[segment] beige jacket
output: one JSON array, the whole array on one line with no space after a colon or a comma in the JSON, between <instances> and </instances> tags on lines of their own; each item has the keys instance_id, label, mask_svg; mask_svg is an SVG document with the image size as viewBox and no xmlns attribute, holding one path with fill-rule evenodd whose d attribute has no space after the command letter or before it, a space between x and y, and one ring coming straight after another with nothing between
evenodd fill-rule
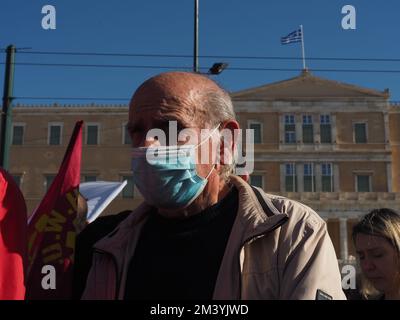
<instances>
[{"instance_id":1,"label":"beige jacket","mask_svg":"<svg viewBox=\"0 0 400 320\"><path fill-rule=\"evenodd\" d=\"M232 177L232 181L239 191L238 213L232 229L217 278L213 299L316 299L318 290L323 290L322 296L335 299L346 299L341 287L341 277L334 249L324 221L309 207L286 198L270 195L249 185L238 177ZM82 299L123 299L129 262L134 253L141 229L145 222L150 208L147 204L143 203L110 234L95 244L93 262Z\"/></svg>"}]
</instances>

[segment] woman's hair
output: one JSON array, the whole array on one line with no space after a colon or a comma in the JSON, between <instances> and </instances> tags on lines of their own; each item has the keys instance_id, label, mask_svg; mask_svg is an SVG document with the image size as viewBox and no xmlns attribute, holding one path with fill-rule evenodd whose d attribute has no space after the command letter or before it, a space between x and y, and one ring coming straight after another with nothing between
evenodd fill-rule
<instances>
[{"instance_id":1,"label":"woman's hair","mask_svg":"<svg viewBox=\"0 0 400 320\"><path fill-rule=\"evenodd\" d=\"M352 233L353 242L354 244L357 236L359 233L381 237L385 239L390 243L397 253L397 261L400 269L400 215L393 210L386 208L382 208L380 209L375 209L363 217L353 228ZM379 293L367 279L363 279L362 284L361 292L365 298L375 295ZM399 278L398 280L400 286L400 272L399 274Z\"/></svg>"}]
</instances>

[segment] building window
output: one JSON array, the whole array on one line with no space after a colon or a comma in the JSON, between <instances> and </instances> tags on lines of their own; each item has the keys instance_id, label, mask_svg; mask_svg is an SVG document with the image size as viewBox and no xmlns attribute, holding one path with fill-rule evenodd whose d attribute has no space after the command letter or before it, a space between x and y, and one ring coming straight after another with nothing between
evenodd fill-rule
<instances>
[{"instance_id":1,"label":"building window","mask_svg":"<svg viewBox=\"0 0 400 320\"><path fill-rule=\"evenodd\" d=\"M15 182L20 189L21 187L22 179L22 175L18 174L13 174L12 176Z\"/></svg>"},{"instance_id":2,"label":"building window","mask_svg":"<svg viewBox=\"0 0 400 320\"><path fill-rule=\"evenodd\" d=\"M367 143L367 124L365 123L354 123L354 139L355 143Z\"/></svg>"},{"instance_id":3,"label":"building window","mask_svg":"<svg viewBox=\"0 0 400 320\"><path fill-rule=\"evenodd\" d=\"M25 125L21 124L13 124L12 131L12 145L23 145L24 143L24 133Z\"/></svg>"},{"instance_id":4,"label":"building window","mask_svg":"<svg viewBox=\"0 0 400 320\"><path fill-rule=\"evenodd\" d=\"M315 190L314 171L313 164L311 163L305 163L303 169L303 184L304 192L314 192Z\"/></svg>"},{"instance_id":5,"label":"building window","mask_svg":"<svg viewBox=\"0 0 400 320\"><path fill-rule=\"evenodd\" d=\"M294 163L288 163L290 164L285 164L285 186L286 192L297 192L297 186L296 171L296 167Z\"/></svg>"},{"instance_id":6,"label":"building window","mask_svg":"<svg viewBox=\"0 0 400 320\"><path fill-rule=\"evenodd\" d=\"M122 133L123 143L125 145L132 145L132 141L128 130L127 123L126 123L122 126L122 130L123 134Z\"/></svg>"},{"instance_id":7,"label":"building window","mask_svg":"<svg viewBox=\"0 0 400 320\"><path fill-rule=\"evenodd\" d=\"M85 175L84 178L84 182L96 182L97 180L97 176L95 175Z\"/></svg>"},{"instance_id":8,"label":"building window","mask_svg":"<svg viewBox=\"0 0 400 320\"><path fill-rule=\"evenodd\" d=\"M49 124L48 129L48 144L51 145L61 145L62 129L62 125L60 124Z\"/></svg>"},{"instance_id":9,"label":"building window","mask_svg":"<svg viewBox=\"0 0 400 320\"><path fill-rule=\"evenodd\" d=\"M329 163L323 163L322 165L321 163L322 175L321 180L322 188L322 192L333 192L333 184L332 165Z\"/></svg>"},{"instance_id":10,"label":"building window","mask_svg":"<svg viewBox=\"0 0 400 320\"><path fill-rule=\"evenodd\" d=\"M303 143L313 143L314 140L313 135L313 129L312 116L310 115L303 115L303 123L302 127L303 133Z\"/></svg>"},{"instance_id":11,"label":"building window","mask_svg":"<svg viewBox=\"0 0 400 320\"><path fill-rule=\"evenodd\" d=\"M295 116L293 115L285 115L285 143L291 144L296 143L296 137L295 120Z\"/></svg>"},{"instance_id":12,"label":"building window","mask_svg":"<svg viewBox=\"0 0 400 320\"><path fill-rule=\"evenodd\" d=\"M255 121L249 121L248 128L249 126L249 129L253 130L254 136L254 142L255 144L259 144L262 143L262 123Z\"/></svg>"},{"instance_id":13,"label":"building window","mask_svg":"<svg viewBox=\"0 0 400 320\"><path fill-rule=\"evenodd\" d=\"M125 198L131 198L131 200L134 196L134 187L133 180L132 176L123 176L122 179L124 182L126 179L127 183L126 186L123 188L122 193L122 197Z\"/></svg>"},{"instance_id":14,"label":"building window","mask_svg":"<svg viewBox=\"0 0 400 320\"><path fill-rule=\"evenodd\" d=\"M253 186L258 187L262 189L263 189L263 176L261 175L253 174L251 175L250 176L250 184Z\"/></svg>"},{"instance_id":15,"label":"building window","mask_svg":"<svg viewBox=\"0 0 400 320\"><path fill-rule=\"evenodd\" d=\"M99 143L99 125L97 124L87 124L86 129L86 144L89 145L98 145Z\"/></svg>"},{"instance_id":16,"label":"building window","mask_svg":"<svg viewBox=\"0 0 400 320\"><path fill-rule=\"evenodd\" d=\"M369 175L356 175L356 192L371 192L372 187L371 186L371 176Z\"/></svg>"},{"instance_id":17,"label":"building window","mask_svg":"<svg viewBox=\"0 0 400 320\"><path fill-rule=\"evenodd\" d=\"M57 175L46 175L45 178L45 186L46 192L48 191L56 176Z\"/></svg>"},{"instance_id":18,"label":"building window","mask_svg":"<svg viewBox=\"0 0 400 320\"><path fill-rule=\"evenodd\" d=\"M332 143L331 123L330 115L321 115L320 118L320 137L321 143Z\"/></svg>"}]
</instances>

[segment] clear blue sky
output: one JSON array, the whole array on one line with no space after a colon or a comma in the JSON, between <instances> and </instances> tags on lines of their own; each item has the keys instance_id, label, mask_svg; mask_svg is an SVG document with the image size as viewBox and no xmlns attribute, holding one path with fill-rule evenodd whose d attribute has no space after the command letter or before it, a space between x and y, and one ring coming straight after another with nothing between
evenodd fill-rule
<instances>
[{"instance_id":1,"label":"clear blue sky","mask_svg":"<svg viewBox=\"0 0 400 320\"><path fill-rule=\"evenodd\" d=\"M276 0L200 0L199 55L241 56L268 56L301 57L301 47L299 43L282 46L279 38L295 30L300 24L304 24L306 57L382 58L400 58L399 21L400 5L399 0L345 0ZM193 51L193 0L125 0L113 1L87 0L83 1L61 0L2 0L0 4L0 47L4 48L9 44L14 44L19 48L31 47L33 51L103 52L118 53L172 54L191 55ZM129 98L138 85L147 78L165 70L161 69L143 69L55 67L20 66L16 65L14 96L20 97L68 97ZM192 67L192 58L101 57L37 55L18 53L16 62L140 65ZM289 78L298 75L300 71L237 71L228 69L214 79L231 92ZM400 100L400 73L363 73L315 72L316 75L379 90L391 89L391 100ZM249 60L200 58L200 66L207 69L214 62L225 61L232 67L269 68L301 68L301 61ZM400 62L311 61L307 62L309 68L400 70ZM343 30L341 26L341 8L348 3L356 7L357 30ZM41 10L45 4L55 5L58 29L54 30L43 30L41 26L42 15ZM16 100L21 103L51 103L56 101ZM3 85L4 63L0 68L0 84ZM64 103L81 103L86 101L57 101ZM4 62L6 54L0 53L0 62Z\"/></svg>"}]
</instances>

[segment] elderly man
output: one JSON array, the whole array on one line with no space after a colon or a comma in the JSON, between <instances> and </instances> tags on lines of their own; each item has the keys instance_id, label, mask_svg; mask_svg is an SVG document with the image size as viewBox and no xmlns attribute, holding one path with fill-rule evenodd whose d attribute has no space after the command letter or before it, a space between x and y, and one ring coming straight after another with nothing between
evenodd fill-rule
<instances>
[{"instance_id":1,"label":"elderly man","mask_svg":"<svg viewBox=\"0 0 400 320\"><path fill-rule=\"evenodd\" d=\"M222 130L230 132L239 129L229 95L210 79L201 75L181 72L162 73L146 81L137 89L130 103L129 128L133 146L132 165L134 182L144 197L145 202L119 224L115 230L95 244L93 261L83 296L84 299L344 299L336 256L324 222L313 210L299 203L280 197L267 194L260 189L251 186L239 177L233 175L231 161L234 153L235 139L218 143ZM179 132L190 127L192 136L187 140L164 146L159 136L147 134L156 128L169 135L170 122L176 122ZM152 161L148 151L157 150L155 158L164 162ZM209 155L209 162L192 160L201 158L201 153ZM208 135L201 135L201 129L209 129ZM170 161L170 155L177 156L177 162Z\"/></svg>"}]
</instances>

